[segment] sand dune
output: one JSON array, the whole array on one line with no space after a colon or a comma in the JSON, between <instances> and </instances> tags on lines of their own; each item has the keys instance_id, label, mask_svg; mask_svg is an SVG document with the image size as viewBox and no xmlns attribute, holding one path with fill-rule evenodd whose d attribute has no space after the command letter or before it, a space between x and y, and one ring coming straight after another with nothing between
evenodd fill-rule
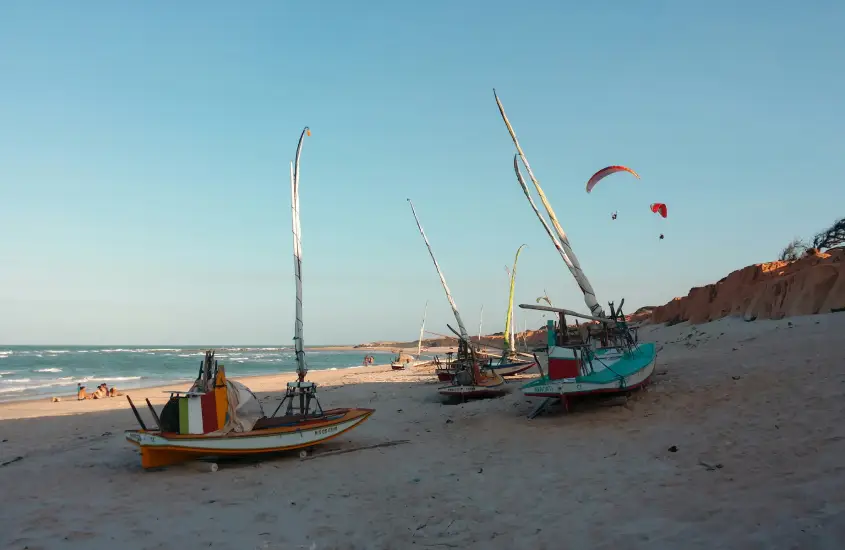
<instances>
[{"instance_id":1,"label":"sand dune","mask_svg":"<svg viewBox=\"0 0 845 550\"><path fill-rule=\"evenodd\" d=\"M390 371L388 366L315 373L325 406L359 405L376 407L376 414L361 427L326 445L323 450L407 439L407 444L302 461L292 454L257 462L222 463L218 473L202 473L187 465L144 473L136 450L122 439L122 431L136 424L124 401L0 404L0 464L23 457L0 468L3 502L0 526L1 548L127 548L317 549L476 548L482 549L635 548L840 548L845 536L845 424L845 387L843 334L845 315L833 314L748 323L732 318L701 325L648 326L640 334L662 346L655 384L621 407L583 407L568 415L558 413L526 420L533 405L515 390L504 398L457 405L441 405L430 370ZM247 380L270 407L275 403L286 377Z\"/></svg>"}]
</instances>

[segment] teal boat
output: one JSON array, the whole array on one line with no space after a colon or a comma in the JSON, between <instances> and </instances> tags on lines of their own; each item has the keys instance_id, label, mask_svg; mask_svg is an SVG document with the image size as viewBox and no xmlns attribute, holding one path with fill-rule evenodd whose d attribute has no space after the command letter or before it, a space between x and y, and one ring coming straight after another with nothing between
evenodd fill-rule
<instances>
[{"instance_id":1,"label":"teal boat","mask_svg":"<svg viewBox=\"0 0 845 550\"><path fill-rule=\"evenodd\" d=\"M535 356L543 374L540 379L526 384L521 388L525 396L548 398L530 416L536 416L552 401L561 400L567 409L571 396L602 393L624 393L640 388L648 383L654 371L656 351L653 343L639 344L636 333L628 325L621 309L624 299L617 308L609 302L610 315L606 315L572 248L568 238L531 169L497 94L494 89L494 97L499 111L517 151L513 159L513 167L518 182L526 198L580 289L591 314L586 315L554 307L520 303L520 308L538 310L557 313L560 319L556 327L554 321L548 321L548 342L546 347L535 351ZM549 223L541 214L522 175L520 161L534 186L549 218ZM578 336L570 335L565 315L579 317L593 324L581 324Z\"/></svg>"},{"instance_id":2,"label":"teal boat","mask_svg":"<svg viewBox=\"0 0 845 550\"><path fill-rule=\"evenodd\" d=\"M582 341L567 342L553 321L548 321L548 347L535 353L544 376L521 387L524 396L560 399L568 406L568 399L580 395L603 393L626 393L641 388L649 383L656 364L656 351L654 343L649 343L593 349L591 345Z\"/></svg>"}]
</instances>

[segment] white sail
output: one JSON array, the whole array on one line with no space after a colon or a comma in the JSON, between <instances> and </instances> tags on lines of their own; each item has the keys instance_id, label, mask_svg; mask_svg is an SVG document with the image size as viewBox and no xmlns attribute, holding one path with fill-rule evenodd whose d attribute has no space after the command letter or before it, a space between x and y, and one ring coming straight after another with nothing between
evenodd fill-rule
<instances>
[{"instance_id":1,"label":"white sail","mask_svg":"<svg viewBox=\"0 0 845 550\"><path fill-rule=\"evenodd\" d=\"M595 293L589 281L581 268L577 258L572 250L566 234L558 222L554 212L547 200L543 191L533 173L521 147L514 131L506 115L502 104L494 89L494 96L501 115L516 147L518 155L526 169L551 220L557 234L557 239L553 234L530 197L530 193L521 176L516 159L514 159L514 166L516 173L524 192L536 214L543 224L546 230L583 293L586 305L595 316L603 317L604 313L596 298Z\"/></svg>"},{"instance_id":2,"label":"white sail","mask_svg":"<svg viewBox=\"0 0 845 550\"><path fill-rule=\"evenodd\" d=\"M421 326L419 338L418 343L418 350L417 359L420 360L421 358L421 344L423 337L426 318L427 312L427 300L424 309L424 314Z\"/></svg>"},{"instance_id":3,"label":"white sail","mask_svg":"<svg viewBox=\"0 0 845 550\"><path fill-rule=\"evenodd\" d=\"M479 345L481 344L481 340L483 321L483 311L484 307L483 305L481 306L480 315L479 327L478 336L478 341Z\"/></svg>"},{"instance_id":4,"label":"white sail","mask_svg":"<svg viewBox=\"0 0 845 550\"><path fill-rule=\"evenodd\" d=\"M444 277L440 269L430 245L418 218L415 211L413 204L410 199L407 199L410 205L419 230L427 247L434 264L451 307L455 316L461 338L469 344L470 339L463 323L456 305L452 297Z\"/></svg>"},{"instance_id":5,"label":"white sail","mask_svg":"<svg viewBox=\"0 0 845 550\"><path fill-rule=\"evenodd\" d=\"M299 202L299 195L300 157L303 141L306 134L310 135L310 131L307 126L301 133L296 152L295 161L291 163L291 191L293 246L294 258L294 271L296 283L295 325L294 346L296 357L298 378L300 382L304 381L307 370L304 351L302 311L302 282L301 259L301 232Z\"/></svg>"}]
</instances>

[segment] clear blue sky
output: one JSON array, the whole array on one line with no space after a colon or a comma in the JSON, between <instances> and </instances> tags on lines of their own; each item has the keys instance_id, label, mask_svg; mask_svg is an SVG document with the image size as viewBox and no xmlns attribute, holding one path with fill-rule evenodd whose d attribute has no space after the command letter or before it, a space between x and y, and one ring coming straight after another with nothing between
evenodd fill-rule
<instances>
[{"instance_id":1,"label":"clear blue sky","mask_svg":"<svg viewBox=\"0 0 845 550\"><path fill-rule=\"evenodd\" d=\"M92 1L80 3L6 0L0 4L0 344L51 343L243 343L290 344L292 335L293 302L288 165L303 125L313 128L301 158L306 344L414 338L426 298L430 302L428 329L445 333L450 311L405 199L411 196L471 333L477 330L479 309L485 305L485 332L503 329L507 295L506 265L520 244L527 243L518 267L517 302L531 302L546 289L555 303L585 311L580 292L524 199L510 168L514 149L491 96L494 86L601 302L627 297L628 309L663 302L751 263L771 260L794 236L809 236L844 214L845 186L838 165L845 147L845 72L845 3L840 1L578 2L429 1L425 2L166 2ZM612 163L637 169L643 180L617 173L586 195L583 185L593 172ZM647 211L651 201L668 202L670 218L664 221ZM541 316L517 311L518 317L539 325Z\"/></svg>"}]
</instances>

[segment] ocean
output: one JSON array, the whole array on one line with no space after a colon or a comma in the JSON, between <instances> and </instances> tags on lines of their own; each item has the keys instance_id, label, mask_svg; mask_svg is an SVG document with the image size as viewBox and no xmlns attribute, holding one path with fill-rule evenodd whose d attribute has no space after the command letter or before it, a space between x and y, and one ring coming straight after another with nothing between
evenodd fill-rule
<instances>
[{"instance_id":1,"label":"ocean","mask_svg":"<svg viewBox=\"0 0 845 550\"><path fill-rule=\"evenodd\" d=\"M103 382L120 390L159 386L179 382L190 382L196 378L207 347L179 346L120 347L72 346L10 346L0 348L0 402L55 396L75 395L79 382L92 391ZM244 347L231 346L215 348L217 362L226 366L228 376L236 379L243 376L293 373L296 367L292 347ZM306 359L309 370L334 370L361 366L366 355L374 355L376 364L389 363L393 355L389 352L320 350L306 348Z\"/></svg>"}]
</instances>

